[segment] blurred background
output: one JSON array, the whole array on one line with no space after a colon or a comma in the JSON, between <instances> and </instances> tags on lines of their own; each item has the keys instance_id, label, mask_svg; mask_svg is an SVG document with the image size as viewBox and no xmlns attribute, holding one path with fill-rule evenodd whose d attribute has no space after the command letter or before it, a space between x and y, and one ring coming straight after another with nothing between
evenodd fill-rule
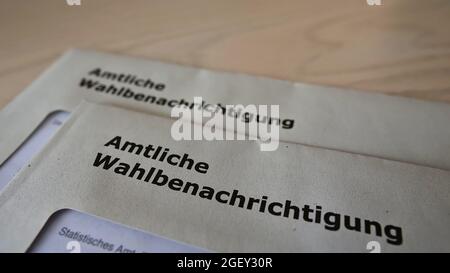
<instances>
[{"instance_id":1,"label":"blurred background","mask_svg":"<svg viewBox=\"0 0 450 273\"><path fill-rule=\"evenodd\" d=\"M286 80L356 89L367 92L378 92L429 100L450 102L450 0L381 0L381 5L368 5L375 0L271 0L172 0L81 0L80 6L69 6L65 0L0 0L0 109L28 85L67 49L75 47L98 50L205 68L253 74Z\"/></svg>"}]
</instances>

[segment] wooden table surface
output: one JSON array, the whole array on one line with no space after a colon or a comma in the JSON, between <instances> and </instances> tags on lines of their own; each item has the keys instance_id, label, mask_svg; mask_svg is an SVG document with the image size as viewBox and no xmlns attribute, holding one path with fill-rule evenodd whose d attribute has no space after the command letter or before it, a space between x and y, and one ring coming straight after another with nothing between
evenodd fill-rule
<instances>
[{"instance_id":1,"label":"wooden table surface","mask_svg":"<svg viewBox=\"0 0 450 273\"><path fill-rule=\"evenodd\" d=\"M382 0L382 6L369 6L365 0L277 0L269 1L223 0L82 0L82 6L68 6L64 0L0 0L0 109L28 85L65 50L72 47L93 49L200 67L259 75L294 81L351 88L371 92L380 92L424 99L450 102L450 0Z\"/></svg>"}]
</instances>

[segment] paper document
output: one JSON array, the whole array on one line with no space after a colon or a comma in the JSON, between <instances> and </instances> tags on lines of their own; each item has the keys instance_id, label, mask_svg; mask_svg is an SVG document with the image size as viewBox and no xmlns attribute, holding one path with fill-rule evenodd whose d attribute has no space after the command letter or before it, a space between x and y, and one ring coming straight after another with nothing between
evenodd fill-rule
<instances>
[{"instance_id":1,"label":"paper document","mask_svg":"<svg viewBox=\"0 0 450 273\"><path fill-rule=\"evenodd\" d=\"M0 196L0 251L26 251L53 213L67 208L97 216L165 238L212 251L226 252L259 251L365 251L368 243L376 241L384 252L425 251L449 251L450 172L416 165L289 143L280 143L280 148L273 152L260 152L258 141L175 141L169 136L173 120L104 105L83 103L71 116L46 147Z\"/></svg>"},{"instance_id":2,"label":"paper document","mask_svg":"<svg viewBox=\"0 0 450 273\"><path fill-rule=\"evenodd\" d=\"M69 116L69 112L59 111L51 113L25 141L4 163L0 165L0 192L14 177L32 158L35 155L49 142L51 138L57 130Z\"/></svg>"},{"instance_id":3,"label":"paper document","mask_svg":"<svg viewBox=\"0 0 450 273\"><path fill-rule=\"evenodd\" d=\"M206 252L203 249L191 246L134 229L117 224L110 221L72 210L62 210L51 217L28 251L31 252L47 252L53 253L57 252L68 253L145 253L156 252L160 253L175 252Z\"/></svg>"}]
</instances>

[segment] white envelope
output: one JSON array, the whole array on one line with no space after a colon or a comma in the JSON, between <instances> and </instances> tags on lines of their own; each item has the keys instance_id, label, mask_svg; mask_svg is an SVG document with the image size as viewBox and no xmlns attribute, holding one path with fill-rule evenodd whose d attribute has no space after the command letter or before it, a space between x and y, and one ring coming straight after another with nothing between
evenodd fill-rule
<instances>
[{"instance_id":1,"label":"white envelope","mask_svg":"<svg viewBox=\"0 0 450 273\"><path fill-rule=\"evenodd\" d=\"M229 73L217 72L140 59L82 50L71 50L65 54L11 103L0 112L0 163L6 160L49 113L58 110L71 112L84 99L105 103L168 117L171 109L167 102L184 100L192 102L194 96L201 96L208 103L219 104L259 104L280 105L280 117L288 122L281 128L280 137L283 141L297 143L412 163L450 170L450 109L449 104L420 101L411 99L359 92ZM125 90L121 95L112 95L112 90L107 93L106 88L127 89L140 96L124 97ZM96 85L90 89L86 87L88 81ZM142 101L143 96L156 100ZM83 81L85 86L79 86Z\"/></svg>"},{"instance_id":2,"label":"white envelope","mask_svg":"<svg viewBox=\"0 0 450 273\"><path fill-rule=\"evenodd\" d=\"M438 169L365 156L289 143L280 143L280 148L273 152L260 152L260 141L174 141L170 135L172 120L104 105L84 103L72 115L51 141L7 187L0 196L0 251L22 252L28 249L50 217L61 210L70 209L86 213L201 249L223 252L262 251L286 252L295 251L366 251L366 247L377 243L382 252L449 251L450 225L450 172Z\"/></svg>"}]
</instances>

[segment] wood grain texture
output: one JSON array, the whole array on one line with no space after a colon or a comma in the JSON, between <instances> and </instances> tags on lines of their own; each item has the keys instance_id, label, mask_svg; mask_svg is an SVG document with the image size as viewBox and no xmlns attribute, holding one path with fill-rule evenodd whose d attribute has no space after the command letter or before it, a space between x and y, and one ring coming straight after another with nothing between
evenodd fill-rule
<instances>
[{"instance_id":1,"label":"wood grain texture","mask_svg":"<svg viewBox=\"0 0 450 273\"><path fill-rule=\"evenodd\" d=\"M0 109L29 84L65 50L72 47L93 49L212 69L253 74L294 81L342 87L372 92L380 92L417 98L450 102L450 0L383 0L383 6L368 6L365 0L294 0L290 1L202 0L189 1L185 0L82 0L82 5L78 7L67 6L64 0L0 0Z\"/></svg>"}]
</instances>

